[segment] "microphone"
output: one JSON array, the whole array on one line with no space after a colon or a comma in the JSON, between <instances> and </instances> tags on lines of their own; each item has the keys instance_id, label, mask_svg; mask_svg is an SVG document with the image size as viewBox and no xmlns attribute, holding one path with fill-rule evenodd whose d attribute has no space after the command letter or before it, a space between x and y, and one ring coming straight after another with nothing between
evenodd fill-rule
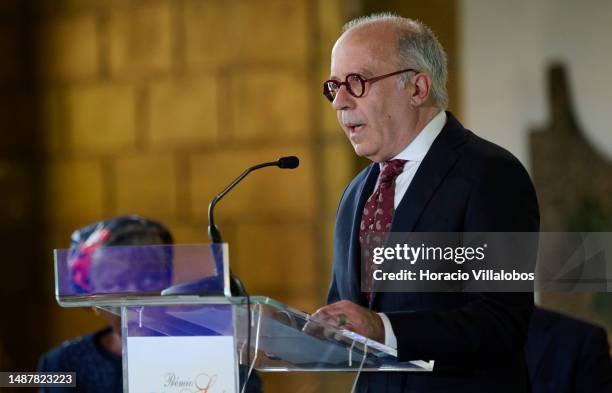
<instances>
[{"instance_id":1,"label":"microphone","mask_svg":"<svg viewBox=\"0 0 612 393\"><path fill-rule=\"evenodd\" d=\"M259 164L251 167L246 170L231 183L220 193L213 199L209 205L208 212L208 221L209 219L208 234L209 238L212 243L222 243L222 238L220 232L214 222L214 209L217 203L249 174L253 171L266 167L275 166L284 169L296 169L299 165L299 159L295 156L288 156L280 158L276 161Z\"/></svg>"},{"instance_id":2,"label":"microphone","mask_svg":"<svg viewBox=\"0 0 612 393\"><path fill-rule=\"evenodd\" d=\"M282 157L278 159L277 164L278 162L278 167L282 169L293 169L298 167L299 165L299 159L295 156L289 156L285 157Z\"/></svg>"}]
</instances>

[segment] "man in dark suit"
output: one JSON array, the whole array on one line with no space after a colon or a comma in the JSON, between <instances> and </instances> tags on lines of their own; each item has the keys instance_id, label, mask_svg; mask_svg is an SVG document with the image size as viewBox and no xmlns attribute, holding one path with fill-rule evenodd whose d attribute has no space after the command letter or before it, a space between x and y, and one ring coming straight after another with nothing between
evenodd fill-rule
<instances>
[{"instance_id":1,"label":"man in dark suit","mask_svg":"<svg viewBox=\"0 0 612 393\"><path fill-rule=\"evenodd\" d=\"M465 129L446 108L446 54L428 26L412 20L384 14L358 19L348 23L332 50L331 77L324 84L324 94L330 100L342 127L358 155L374 161L353 179L344 191L337 213L334 241L333 275L326 306L318 310L315 316L397 348L399 360L432 359L436 361L432 373L366 373L360 377L358 390L372 392L526 392L530 390L523 349L533 302L532 293L435 293L377 292L360 286L360 260L367 232L538 232L539 214L534 188L524 168L510 153Z\"/></svg>"},{"instance_id":2,"label":"man in dark suit","mask_svg":"<svg viewBox=\"0 0 612 393\"><path fill-rule=\"evenodd\" d=\"M612 392L612 365L606 331L601 327L554 312L535 307L531 320L526 349L526 357L533 389L533 393L607 393Z\"/></svg>"}]
</instances>

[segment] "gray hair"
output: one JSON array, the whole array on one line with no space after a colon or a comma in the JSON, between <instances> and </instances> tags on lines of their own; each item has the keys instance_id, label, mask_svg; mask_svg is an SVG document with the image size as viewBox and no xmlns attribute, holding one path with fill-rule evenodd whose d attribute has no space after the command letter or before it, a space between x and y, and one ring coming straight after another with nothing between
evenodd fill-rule
<instances>
[{"instance_id":1,"label":"gray hair","mask_svg":"<svg viewBox=\"0 0 612 393\"><path fill-rule=\"evenodd\" d=\"M395 27L397 31L397 47L399 66L409 68L414 68L428 74L432 80L431 96L435 103L443 110L448 107L448 95L446 87L448 73L447 68L447 56L442 46L433 32L429 27L420 21L402 17L392 13L378 13L354 19L345 24L342 31L346 32L358 27L379 23L385 23ZM405 73L398 76L398 82L402 88L407 84L410 74Z\"/></svg>"}]
</instances>

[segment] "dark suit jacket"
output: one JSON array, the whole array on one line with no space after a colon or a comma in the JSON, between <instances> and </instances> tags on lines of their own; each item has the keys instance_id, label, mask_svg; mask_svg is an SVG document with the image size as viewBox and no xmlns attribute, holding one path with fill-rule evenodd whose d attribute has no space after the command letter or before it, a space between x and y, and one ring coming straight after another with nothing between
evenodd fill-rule
<instances>
[{"instance_id":1,"label":"dark suit jacket","mask_svg":"<svg viewBox=\"0 0 612 393\"><path fill-rule=\"evenodd\" d=\"M360 377L359 391L386 392L521 392L530 390L523 350L533 299L531 293L374 293L370 307L377 312L384 312L389 318L398 341L399 360L436 359L434 373L365 373ZM539 228L539 214L535 192L527 172L516 158L503 149L478 137L463 127L448 111L447 123L430 148L395 213L391 230L395 232L488 232L537 232ZM367 306L360 290L360 264L359 225L364 204L373 191L379 172L379 164L371 164L354 178L343 194L337 213L334 240L333 275L328 297L328 304L345 299Z\"/></svg>"},{"instance_id":2,"label":"dark suit jacket","mask_svg":"<svg viewBox=\"0 0 612 393\"><path fill-rule=\"evenodd\" d=\"M598 326L536 307L532 315L526 348L526 357L534 393L612 393L612 365L606 331Z\"/></svg>"}]
</instances>

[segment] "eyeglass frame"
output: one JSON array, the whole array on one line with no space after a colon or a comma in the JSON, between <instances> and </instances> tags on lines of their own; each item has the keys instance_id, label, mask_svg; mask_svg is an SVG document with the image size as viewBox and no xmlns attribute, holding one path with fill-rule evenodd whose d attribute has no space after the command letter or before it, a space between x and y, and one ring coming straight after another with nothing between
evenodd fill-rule
<instances>
[{"instance_id":1,"label":"eyeglass frame","mask_svg":"<svg viewBox=\"0 0 612 393\"><path fill-rule=\"evenodd\" d=\"M344 84L348 93L352 96L356 98L361 98L365 93L365 89L366 83L372 84L385 78L396 75L406 72L411 72L420 73L421 71L415 69L409 68L378 76L370 78L366 78L361 75L357 73L353 73L347 74L343 82L338 80L330 79L323 82L323 94L332 104L335 99L337 95L332 99L325 94L327 84L332 82L338 85L337 93ZM356 76L360 82L362 86L362 93L359 95L355 94L351 88L348 79L352 76Z\"/></svg>"}]
</instances>

